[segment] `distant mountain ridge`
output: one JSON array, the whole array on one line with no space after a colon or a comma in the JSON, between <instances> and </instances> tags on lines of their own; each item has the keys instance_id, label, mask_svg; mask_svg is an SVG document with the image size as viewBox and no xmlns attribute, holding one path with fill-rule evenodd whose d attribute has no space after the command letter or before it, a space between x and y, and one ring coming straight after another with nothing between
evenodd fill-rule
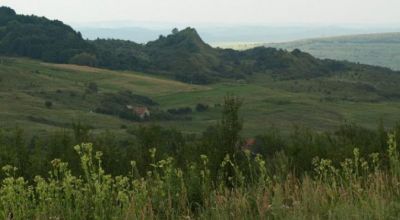
<instances>
[{"instance_id":1,"label":"distant mountain ridge","mask_svg":"<svg viewBox=\"0 0 400 220\"><path fill-rule=\"evenodd\" d=\"M292 25L288 24L276 25L269 24L263 25L211 25L200 24L194 25L204 41L212 45L267 43L275 43L293 41L301 39L319 38L328 36L349 35L377 33L400 31L400 27L396 26L350 26L332 25L328 26L314 25ZM81 32L83 37L92 40L99 38L128 40L140 43L146 43L155 39L160 35L167 35L174 26L173 24L154 24L150 23L146 24L134 22L130 23L126 22L122 24L118 22L113 22L104 24L77 24L72 27Z\"/></svg>"},{"instance_id":2,"label":"distant mountain ridge","mask_svg":"<svg viewBox=\"0 0 400 220\"><path fill-rule=\"evenodd\" d=\"M175 28L169 36L161 36L157 39L146 44L138 44L130 41L97 39L93 41L83 39L80 33L59 21L51 21L42 17L17 15L12 9L3 7L0 10L0 54L5 55L29 57L57 63L72 63L82 65L96 66L113 69L142 71L162 75L182 81L199 84L205 84L215 82L222 79L245 79L256 73L267 74L283 79L299 79L310 78L351 71L373 71L378 74L392 72L388 69L330 60L321 60L299 50L288 51L271 48L260 47L244 51L214 48L204 42L194 28L187 28L179 31Z\"/></svg>"},{"instance_id":3,"label":"distant mountain ridge","mask_svg":"<svg viewBox=\"0 0 400 220\"><path fill-rule=\"evenodd\" d=\"M395 70L400 70L400 32L395 32L391 33L368 34L358 35L353 35L333 37L308 39L290 42L271 44L265 44L265 46L274 47L290 50L297 48L307 52L319 58L326 58L340 60L347 60L353 62L357 62L372 65L382 66L391 68Z\"/></svg>"}]
</instances>

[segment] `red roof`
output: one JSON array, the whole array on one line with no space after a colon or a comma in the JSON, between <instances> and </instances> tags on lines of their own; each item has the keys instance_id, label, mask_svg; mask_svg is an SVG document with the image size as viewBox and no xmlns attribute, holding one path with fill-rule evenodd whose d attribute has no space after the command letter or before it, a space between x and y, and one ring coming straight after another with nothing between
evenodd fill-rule
<instances>
[{"instance_id":1,"label":"red roof","mask_svg":"<svg viewBox=\"0 0 400 220\"><path fill-rule=\"evenodd\" d=\"M134 112L139 115L143 115L147 112L149 112L149 111L147 107L136 107L132 109L134 110Z\"/></svg>"},{"instance_id":2,"label":"red roof","mask_svg":"<svg viewBox=\"0 0 400 220\"><path fill-rule=\"evenodd\" d=\"M251 139L247 139L245 143L245 145L250 146L254 145L256 142L257 141L253 138L249 138Z\"/></svg>"},{"instance_id":3,"label":"red roof","mask_svg":"<svg viewBox=\"0 0 400 220\"><path fill-rule=\"evenodd\" d=\"M249 138L251 139L247 139L243 145L242 148L244 150L251 150L252 146L256 144L256 140L253 138Z\"/></svg>"}]
</instances>

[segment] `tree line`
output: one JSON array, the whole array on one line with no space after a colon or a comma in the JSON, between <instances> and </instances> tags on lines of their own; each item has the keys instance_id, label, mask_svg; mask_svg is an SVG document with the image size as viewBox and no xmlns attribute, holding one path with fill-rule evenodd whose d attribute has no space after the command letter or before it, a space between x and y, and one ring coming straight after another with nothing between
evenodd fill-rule
<instances>
[{"instance_id":1,"label":"tree line","mask_svg":"<svg viewBox=\"0 0 400 220\"><path fill-rule=\"evenodd\" d=\"M211 176L216 178L220 169L220 164L228 154L239 164L246 162L245 152L249 151L252 155L261 155L273 164L277 154L287 158L287 165L296 170L299 174L311 171L313 158L332 158L334 163L338 163L353 154L352 150L357 147L364 156L375 152L384 153L387 148L388 131L400 133L400 123L389 130L380 123L376 130L370 130L354 124L344 124L334 131L321 133L302 127L296 127L288 134L272 127L269 132L256 136L251 146L245 146L248 139L241 135L243 121L240 117L239 110L243 100L236 97L228 96L224 101L220 120L214 125L209 127L200 134L188 134L176 129L162 127L155 124L130 128L126 129L127 135L122 135L107 131L100 134L91 131L90 126L77 122L73 124L72 129L59 130L42 135L35 134L31 135L25 134L22 128L17 128L9 130L0 129L0 166L9 165L18 167L18 173L28 179L32 179L38 174L46 176L51 164L47 162L55 158L59 158L69 163L72 171L76 174L80 173L79 159L72 146L82 143L92 143L95 148L104 153L103 167L107 172L116 175L128 172L130 161L136 161L140 173L144 175L153 162L149 155L151 149L157 149L157 160L173 157L177 166L183 169L193 162L199 162L200 155L207 155L211 169ZM396 138L397 143L400 144L400 138Z\"/></svg>"}]
</instances>

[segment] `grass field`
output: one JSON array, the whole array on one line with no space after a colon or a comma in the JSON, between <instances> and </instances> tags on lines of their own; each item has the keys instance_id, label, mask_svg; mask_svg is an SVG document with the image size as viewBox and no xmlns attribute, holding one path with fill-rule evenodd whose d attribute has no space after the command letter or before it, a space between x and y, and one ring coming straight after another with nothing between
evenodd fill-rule
<instances>
[{"instance_id":1,"label":"grass field","mask_svg":"<svg viewBox=\"0 0 400 220\"><path fill-rule=\"evenodd\" d=\"M193 112L190 116L191 120L149 122L173 127L186 132L200 132L208 126L216 123L220 115L220 105L225 95L230 94L240 96L245 101L241 113L244 120L244 134L248 136L263 133L273 126L287 130L296 125L304 126L323 131L332 129L345 122L352 122L374 129L381 118L388 127L400 119L400 100L393 98L384 98L381 93L395 91L400 80L400 75L378 78L372 74L363 76L351 75L336 76L307 80L294 80L278 81L265 75L255 75L246 82L228 81L205 86L192 85L135 72L122 72L70 65L50 64L32 60L11 58L0 58L0 127L12 128L18 126L30 131L38 132L64 128L69 128L71 123L79 120L89 124L96 130L111 130L117 133L124 132L120 125L135 126L139 124L111 116L94 113L93 108L102 93L114 93L124 90L129 90L136 94L147 96L160 103L159 108L164 109L189 106L194 109L197 103L209 104L210 108L207 112ZM86 83L95 82L99 88L99 92L95 94L85 92ZM51 101L54 105L47 109L45 105L45 101Z\"/></svg>"},{"instance_id":2,"label":"grass field","mask_svg":"<svg viewBox=\"0 0 400 220\"><path fill-rule=\"evenodd\" d=\"M130 122L121 120L115 117L92 113L93 104L98 98L96 94L91 94L85 93L85 84L91 82L97 83L101 92L114 92L122 90L129 90L133 91L137 94L147 95L156 97L162 95L208 89L207 87L194 86L160 78L152 77L137 73L123 72L116 72L86 67L82 67L70 65L60 65L43 63L35 61L22 59L10 59L2 59L0 71L1 83L0 94L0 118L2 127L13 127L17 125L28 130L35 129L44 130L53 129L59 127L69 127L72 122L79 120L92 125L96 128L107 129L117 129L123 124L129 124ZM50 100L54 103L51 109L46 108L44 104L46 100Z\"/></svg>"}]
</instances>

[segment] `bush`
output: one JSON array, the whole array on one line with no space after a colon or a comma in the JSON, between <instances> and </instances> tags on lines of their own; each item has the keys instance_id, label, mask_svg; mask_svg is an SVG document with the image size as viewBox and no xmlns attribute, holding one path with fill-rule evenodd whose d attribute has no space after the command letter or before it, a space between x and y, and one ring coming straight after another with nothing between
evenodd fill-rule
<instances>
[{"instance_id":1,"label":"bush","mask_svg":"<svg viewBox=\"0 0 400 220\"><path fill-rule=\"evenodd\" d=\"M297 177L294 170L289 168L289 159L282 151L267 161L259 155L253 156L247 153L243 154L244 163L227 156L219 163L220 171L214 179L210 172L209 157L200 154L195 160L188 161L184 158L163 156L165 152L160 152L159 147L169 143L160 141L160 137L167 137L173 141L174 150L178 154L184 151L181 134L171 131L166 131L158 126L139 128L135 134L139 136L139 147L145 149L140 156L144 161L131 161L128 166L130 171L121 175L110 175L102 165L113 162L108 159L117 149L108 152L105 156L90 143L75 145L76 162L80 167L81 175L75 175L67 162L57 159L51 160L47 178L38 174L32 182L18 176L16 167L9 165L1 167L4 174L0 188L0 215L6 219L171 219L177 219L181 216L188 216L192 219L229 219L233 216L238 219L320 219L328 213L336 219L351 219L357 216L363 219L395 219L398 214L398 202L400 194L396 187L400 181L400 159L394 135L389 135L389 146L384 155L372 154L366 158L360 155L360 149L354 148L352 156L341 161L340 165L336 165L329 159L314 158L312 161L313 171ZM383 158L388 158L389 162L385 165ZM150 165L144 166L146 160ZM182 169L178 164L184 164Z\"/></svg>"},{"instance_id":2,"label":"bush","mask_svg":"<svg viewBox=\"0 0 400 220\"><path fill-rule=\"evenodd\" d=\"M167 121L178 120L178 118L170 113L162 110L160 109L153 109L151 113L151 120L154 121Z\"/></svg>"},{"instance_id":3,"label":"bush","mask_svg":"<svg viewBox=\"0 0 400 220\"><path fill-rule=\"evenodd\" d=\"M209 108L209 106L205 104L199 103L196 105L196 111L199 112L204 112L208 110Z\"/></svg>"},{"instance_id":4,"label":"bush","mask_svg":"<svg viewBox=\"0 0 400 220\"><path fill-rule=\"evenodd\" d=\"M98 85L94 82L89 82L91 83L87 83L86 86L86 91L89 93L97 93L98 91Z\"/></svg>"},{"instance_id":5,"label":"bush","mask_svg":"<svg viewBox=\"0 0 400 220\"><path fill-rule=\"evenodd\" d=\"M101 94L100 104L95 108L95 112L105 114L117 116L123 119L134 121L141 121L145 120L146 122L149 118L142 119L134 113L132 109L128 109L127 106L129 105L136 106L134 105L141 106L154 106L159 104L154 101L146 96L136 95L128 91L123 91L116 93L109 93ZM152 109L151 118L155 118L156 114L154 114Z\"/></svg>"},{"instance_id":6,"label":"bush","mask_svg":"<svg viewBox=\"0 0 400 220\"><path fill-rule=\"evenodd\" d=\"M51 101L45 101L45 104L46 108L52 108L53 104Z\"/></svg>"},{"instance_id":7,"label":"bush","mask_svg":"<svg viewBox=\"0 0 400 220\"><path fill-rule=\"evenodd\" d=\"M70 97L76 97L77 95L74 91L70 91L69 94Z\"/></svg>"},{"instance_id":8,"label":"bush","mask_svg":"<svg viewBox=\"0 0 400 220\"><path fill-rule=\"evenodd\" d=\"M180 107L182 108L172 109L168 109L167 112L171 114L178 115L184 115L192 113L192 109L189 107Z\"/></svg>"}]
</instances>

